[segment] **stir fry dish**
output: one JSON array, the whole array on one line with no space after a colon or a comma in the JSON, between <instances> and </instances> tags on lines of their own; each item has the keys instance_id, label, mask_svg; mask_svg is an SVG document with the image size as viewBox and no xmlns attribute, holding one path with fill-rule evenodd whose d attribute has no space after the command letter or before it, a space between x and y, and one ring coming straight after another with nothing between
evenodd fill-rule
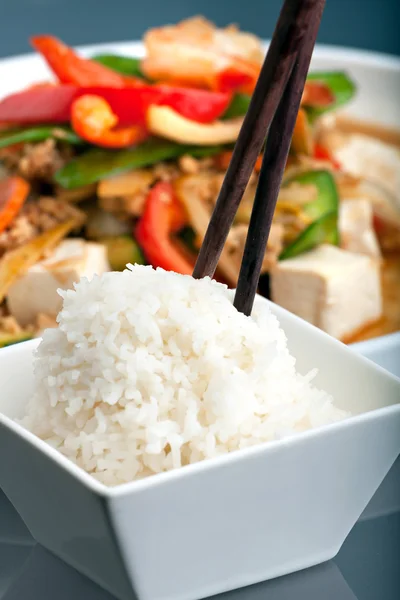
<instances>
[{"instance_id":1,"label":"stir fry dish","mask_svg":"<svg viewBox=\"0 0 400 600\"><path fill-rule=\"evenodd\" d=\"M39 335L44 328L56 326L55 317L62 304L56 290L69 288L84 275L89 278L109 270L123 270L127 263L149 264L183 274L191 274L263 61L264 51L261 40L232 26L220 30L203 18L197 17L172 25L153 29L144 34L144 58L108 54L84 58L52 35L33 36L32 45L47 64L54 77L0 99L0 347ZM309 72L298 116L263 264L260 293L345 342L400 330L400 134L347 119L336 110L350 102L356 92L356 85L345 72ZM261 164L260 156L244 195L215 276L232 288L236 285Z\"/></svg>"}]
</instances>

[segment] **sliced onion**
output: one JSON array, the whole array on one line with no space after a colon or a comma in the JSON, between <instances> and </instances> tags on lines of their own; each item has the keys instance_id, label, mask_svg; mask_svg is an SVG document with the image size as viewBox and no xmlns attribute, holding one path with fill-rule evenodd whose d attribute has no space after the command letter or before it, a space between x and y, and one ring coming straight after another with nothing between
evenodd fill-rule
<instances>
[{"instance_id":1,"label":"sliced onion","mask_svg":"<svg viewBox=\"0 0 400 600\"><path fill-rule=\"evenodd\" d=\"M0 303L3 301L9 289L16 279L25 273L45 255L49 250L53 250L70 232L82 224L79 219L74 218L58 225L42 234L20 247L5 254L0 261Z\"/></svg>"},{"instance_id":2,"label":"sliced onion","mask_svg":"<svg viewBox=\"0 0 400 600\"><path fill-rule=\"evenodd\" d=\"M212 177L211 174L200 173L202 174L184 176L175 181L174 186L178 198L185 208L191 225L197 236L199 247L204 238L211 217L211 213L209 208L196 191L200 184L203 184L206 178ZM218 268L231 285L236 285L240 269L240 263L233 258L228 239L218 263Z\"/></svg>"},{"instance_id":3,"label":"sliced onion","mask_svg":"<svg viewBox=\"0 0 400 600\"><path fill-rule=\"evenodd\" d=\"M169 107L165 106L153 106L148 109L147 118L147 125L150 132L155 135L161 137L183 144L190 144L203 146L225 144L235 142L240 131L241 126L243 122L243 118L237 118L224 121L216 121L210 124L203 124L187 119Z\"/></svg>"}]
</instances>

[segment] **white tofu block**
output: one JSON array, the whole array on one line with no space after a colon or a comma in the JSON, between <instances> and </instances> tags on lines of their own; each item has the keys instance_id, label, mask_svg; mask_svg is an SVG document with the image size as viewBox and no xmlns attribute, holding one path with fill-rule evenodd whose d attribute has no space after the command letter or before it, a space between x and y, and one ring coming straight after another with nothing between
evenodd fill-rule
<instances>
[{"instance_id":1,"label":"white tofu block","mask_svg":"<svg viewBox=\"0 0 400 600\"><path fill-rule=\"evenodd\" d=\"M398 148L366 135L358 134L350 135L349 141L334 151L334 156L340 163L346 171L356 176L363 177L380 184L397 198L400 198L400 152Z\"/></svg>"},{"instance_id":2,"label":"white tofu block","mask_svg":"<svg viewBox=\"0 0 400 600\"><path fill-rule=\"evenodd\" d=\"M382 303L379 262L367 256L351 253L330 245L322 245L309 252L294 258L279 262L271 274L271 291L273 301L335 337L341 339L347 338L368 324L378 320L382 314Z\"/></svg>"},{"instance_id":3,"label":"white tofu block","mask_svg":"<svg viewBox=\"0 0 400 600\"><path fill-rule=\"evenodd\" d=\"M66 239L60 243L52 255L32 267L13 284L7 295L7 302L9 311L22 327L34 323L39 314L44 314L52 316L56 316L61 308L62 300L57 293L58 289L69 289L82 277L92 278L95 273L99 275L110 269L107 258L107 249L101 244L89 243L81 239Z\"/></svg>"},{"instance_id":4,"label":"white tofu block","mask_svg":"<svg viewBox=\"0 0 400 600\"><path fill-rule=\"evenodd\" d=\"M344 199L340 204L339 219L340 245L343 249L356 253L365 254L377 258L381 256L379 244L377 237L373 228L373 211L371 202L365 198L359 198L348 200Z\"/></svg>"}]
</instances>

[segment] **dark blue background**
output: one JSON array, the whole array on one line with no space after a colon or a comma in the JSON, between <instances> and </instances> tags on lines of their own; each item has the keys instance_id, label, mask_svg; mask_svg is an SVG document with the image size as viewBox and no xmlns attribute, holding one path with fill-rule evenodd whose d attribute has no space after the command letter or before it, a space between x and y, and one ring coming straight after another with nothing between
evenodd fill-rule
<instances>
[{"instance_id":1,"label":"dark blue background","mask_svg":"<svg viewBox=\"0 0 400 600\"><path fill-rule=\"evenodd\" d=\"M178 20L196 14L202 14L222 25L233 21L263 37L270 37L281 5L282 0L0 0L0 57L29 51L28 37L35 33L54 33L73 45L77 44L136 39L149 27ZM322 43L358 47L400 55L400 0L327 0L325 12L318 41Z\"/></svg>"}]
</instances>

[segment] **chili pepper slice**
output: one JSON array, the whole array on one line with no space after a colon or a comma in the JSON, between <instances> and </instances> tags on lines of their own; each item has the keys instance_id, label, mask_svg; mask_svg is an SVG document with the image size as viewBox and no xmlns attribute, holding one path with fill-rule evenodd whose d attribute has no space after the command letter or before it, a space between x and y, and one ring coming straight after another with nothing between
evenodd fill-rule
<instances>
[{"instance_id":1,"label":"chili pepper slice","mask_svg":"<svg viewBox=\"0 0 400 600\"><path fill-rule=\"evenodd\" d=\"M30 191L30 186L23 178L16 176L14 177L10 177L0 180L0 233L5 230L19 212L21 208L28 196Z\"/></svg>"},{"instance_id":2,"label":"chili pepper slice","mask_svg":"<svg viewBox=\"0 0 400 600\"><path fill-rule=\"evenodd\" d=\"M137 126L115 129L118 123L118 118L112 110L110 106L102 97L94 95L84 95L74 101L71 111L71 123L74 130L79 136L88 141L99 146L111 148L122 148L133 145L143 140L147 135L143 127Z\"/></svg>"},{"instance_id":3,"label":"chili pepper slice","mask_svg":"<svg viewBox=\"0 0 400 600\"><path fill-rule=\"evenodd\" d=\"M135 232L135 237L142 249L148 261L155 267L160 267L166 270L188 275L192 273L193 267L177 248L171 238L171 234L181 229L185 222L185 214L175 195L172 185L167 182L158 182L150 191L146 201L144 212Z\"/></svg>"},{"instance_id":4,"label":"chili pepper slice","mask_svg":"<svg viewBox=\"0 0 400 600\"><path fill-rule=\"evenodd\" d=\"M322 160L331 162L331 163L335 169L339 170L341 167L339 163L331 154L326 148L319 144L316 144L314 150L314 158L318 160Z\"/></svg>"},{"instance_id":5,"label":"chili pepper slice","mask_svg":"<svg viewBox=\"0 0 400 600\"><path fill-rule=\"evenodd\" d=\"M44 35L32 37L31 42L33 46L44 58L61 83L70 84L74 84L80 86L98 86L125 87L129 85L140 85L142 81L138 78L124 76L101 64L91 60L80 57L68 46L54 36Z\"/></svg>"}]
</instances>

